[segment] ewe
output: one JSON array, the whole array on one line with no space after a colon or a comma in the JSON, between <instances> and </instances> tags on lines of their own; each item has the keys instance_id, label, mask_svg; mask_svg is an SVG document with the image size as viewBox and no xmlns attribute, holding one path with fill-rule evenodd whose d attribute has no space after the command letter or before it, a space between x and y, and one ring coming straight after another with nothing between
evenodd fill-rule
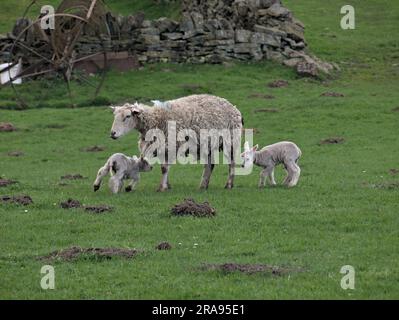
<instances>
[{"instance_id":1,"label":"ewe","mask_svg":"<svg viewBox=\"0 0 399 320\"><path fill-rule=\"evenodd\" d=\"M283 164L287 173L287 175L283 183L289 187L294 187L298 182L301 170L298 165L298 161L302 154L301 151L295 143L291 142L281 142L271 145L265 147L259 151L257 151L258 145L250 149L247 141L244 147L245 151L241 155L243 162L242 166L245 168L249 168L254 164L263 168L260 175L259 186L260 188L265 186L265 182L267 177L269 178L269 184L275 187L276 183L274 177L274 169L276 165Z\"/></svg>"},{"instance_id":2,"label":"ewe","mask_svg":"<svg viewBox=\"0 0 399 320\"><path fill-rule=\"evenodd\" d=\"M131 180L128 186L125 190L128 192L133 191L140 179L140 172L147 172L152 170L152 167L144 157L137 158L136 156L130 157L120 153L116 153L109 158L103 167L99 169L96 179L93 185L95 192L99 190L103 179L103 178L110 173L111 177L109 181L109 185L111 192L116 193L120 192L123 186L123 181L129 179Z\"/></svg>"},{"instance_id":3,"label":"ewe","mask_svg":"<svg viewBox=\"0 0 399 320\"><path fill-rule=\"evenodd\" d=\"M175 123L175 132L179 133L189 131L195 135L195 154L190 154L196 158L207 159L200 187L204 189L208 188L210 177L214 168L214 163L210 156L223 150L225 157L230 160L229 165L229 173L226 188L230 189L233 187L235 160L233 155L235 147L240 147L241 132L243 120L239 110L225 99L210 95L194 95L166 102L153 101L154 106L152 107L137 103L133 105L129 104L119 107L112 107L114 114L114 121L111 131L111 138L116 139L135 129L140 133L139 147L142 154L147 155L147 150L152 142L145 140L146 135L154 129L160 130L165 138L164 150L167 150L161 165L162 177L158 191L164 191L170 188L168 177L169 166L174 162L170 160L179 148L187 141L183 139L176 141L176 137L168 137L169 123ZM199 138L204 130L210 132L228 132L230 137L224 141L218 137L203 140Z\"/></svg>"}]
</instances>

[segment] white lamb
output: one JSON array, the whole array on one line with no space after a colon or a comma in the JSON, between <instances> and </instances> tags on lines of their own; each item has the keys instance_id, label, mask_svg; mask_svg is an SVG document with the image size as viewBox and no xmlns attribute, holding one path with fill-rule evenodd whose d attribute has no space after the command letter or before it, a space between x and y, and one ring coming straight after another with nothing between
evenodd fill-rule
<instances>
[{"instance_id":1,"label":"white lamb","mask_svg":"<svg viewBox=\"0 0 399 320\"><path fill-rule=\"evenodd\" d=\"M245 168L249 168L254 164L263 168L260 175L259 186L261 188L265 186L266 179L268 176L270 185L275 186L276 184L274 177L274 169L276 165L283 164L287 173L286 177L283 184L289 187L293 187L297 185L300 176L301 170L298 165L298 161L302 154L301 150L299 148L295 143L285 141L270 145L265 147L259 151L257 151L258 145L250 149L247 141L244 147L245 151L241 155L243 162L242 166Z\"/></svg>"},{"instance_id":2,"label":"white lamb","mask_svg":"<svg viewBox=\"0 0 399 320\"><path fill-rule=\"evenodd\" d=\"M131 192L136 186L140 179L140 172L147 172L152 170L152 167L147 160L143 157L137 158L136 156L130 157L120 153L116 153L109 158L103 167L99 169L96 180L93 185L94 192L99 191L103 178L110 173L111 177L109 181L109 185L111 192L116 193L120 192L123 186L123 182L128 179L131 180L129 184L126 188L126 192Z\"/></svg>"}]
</instances>

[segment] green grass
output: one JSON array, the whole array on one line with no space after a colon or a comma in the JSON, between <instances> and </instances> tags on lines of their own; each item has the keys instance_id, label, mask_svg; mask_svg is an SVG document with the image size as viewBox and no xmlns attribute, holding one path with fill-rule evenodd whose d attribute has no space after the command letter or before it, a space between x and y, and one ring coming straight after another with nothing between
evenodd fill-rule
<instances>
[{"instance_id":1,"label":"green grass","mask_svg":"<svg viewBox=\"0 0 399 320\"><path fill-rule=\"evenodd\" d=\"M398 42L394 32L398 19L398 5L393 2L371 1L354 1L358 25L355 31L339 30L339 9L342 2L320 4L315 0L299 3L290 0L285 2L307 26L306 35L312 51L322 58L339 63L343 70L337 78L321 82L297 78L293 71L269 62L220 66L147 65L144 69L123 74L111 73L101 94L101 98L114 102L132 100L168 99L191 94L182 84L200 84L203 91L227 98L242 111L247 127L259 129L254 139L261 146L282 140L294 140L304 152L301 161L302 175L298 187L290 190L281 187L257 190L258 169L250 176L237 177L235 190L223 190L228 167L216 167L208 192L198 191L201 166L174 166L171 170L172 191L160 194L155 192L160 176L159 168L144 175L136 193L111 196L105 185L97 194L90 191L96 172L111 153L137 154L137 134L133 133L116 142L108 138L113 116L106 106L77 108L44 108L21 111L6 110L12 102L6 87L0 90L0 122L13 122L20 130L10 133L0 133L0 176L20 181L15 185L1 189L1 194L30 194L35 203L27 207L0 204L0 298L39 299L75 298L136 299L146 298L205 299L274 299L278 298L399 299L398 214L398 189L375 188L376 185L398 182L399 177L387 173L392 168L399 168L398 113L391 110L399 106L398 77ZM73 245L88 247L118 247L143 249L144 253L133 260L114 259L107 261L80 260L76 262L55 262L56 291L40 290L40 268L44 264L35 257ZM259 275L225 274L198 270L202 263L226 263L259 263L304 268L304 272L278 277ZM186 197L192 197L199 201L209 201L218 211L214 219L175 218L170 216L170 208ZM70 197L88 204L107 204L116 208L112 214L91 215L81 211L63 211L58 204ZM350 264L356 269L356 290L346 292L340 288L340 267ZM70 173L79 173L89 178L59 186L61 176ZM318 145L320 139L341 135L346 141L339 145ZM288 88L270 89L265 85L275 79L287 79L290 84ZM79 150L94 144L106 146L106 152L86 153ZM166 253L153 249L161 241L169 241L174 248ZM344 92L345 98L319 97L325 91ZM254 93L273 94L273 101L247 97ZM254 108L278 108L278 113L253 113ZM7 152L21 149L26 155L19 158L7 157ZM46 106L61 107L63 98L59 97ZM47 128L51 125L65 125L63 129ZM280 182L284 174L280 167L277 178ZM337 37L325 37L326 31Z\"/></svg>"}]
</instances>

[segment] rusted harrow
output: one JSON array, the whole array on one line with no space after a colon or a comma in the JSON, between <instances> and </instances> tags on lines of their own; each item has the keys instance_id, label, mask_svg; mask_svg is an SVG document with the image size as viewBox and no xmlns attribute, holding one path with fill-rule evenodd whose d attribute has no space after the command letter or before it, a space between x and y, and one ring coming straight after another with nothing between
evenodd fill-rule
<instances>
[{"instance_id":1,"label":"rusted harrow","mask_svg":"<svg viewBox=\"0 0 399 320\"><path fill-rule=\"evenodd\" d=\"M110 36L105 16L106 12L103 1L97 0L64 0L54 13L48 10L42 12L46 2L33 0L15 26L13 32L14 40L10 50L8 71L11 85L21 107L51 103L51 99L62 99L66 97L72 107L82 99L82 92L85 96L85 100L97 97L105 79L107 68L107 50L110 46ZM18 79L22 79L22 85L13 83ZM19 69L16 73L11 71L16 65ZM65 81L65 85L60 84Z\"/></svg>"}]
</instances>

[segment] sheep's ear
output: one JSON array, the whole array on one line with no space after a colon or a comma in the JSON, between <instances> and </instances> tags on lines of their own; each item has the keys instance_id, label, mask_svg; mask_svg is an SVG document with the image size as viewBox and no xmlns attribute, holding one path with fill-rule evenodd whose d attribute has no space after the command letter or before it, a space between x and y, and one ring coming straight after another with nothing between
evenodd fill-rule
<instances>
[{"instance_id":1,"label":"sheep's ear","mask_svg":"<svg viewBox=\"0 0 399 320\"><path fill-rule=\"evenodd\" d=\"M114 113L116 111L116 107L114 106L110 106L110 107Z\"/></svg>"},{"instance_id":2,"label":"sheep's ear","mask_svg":"<svg viewBox=\"0 0 399 320\"><path fill-rule=\"evenodd\" d=\"M244 149L245 151L249 151L250 150L249 143L247 140L244 145Z\"/></svg>"},{"instance_id":3,"label":"sheep's ear","mask_svg":"<svg viewBox=\"0 0 399 320\"><path fill-rule=\"evenodd\" d=\"M257 151L259 146L257 145L253 147L252 150L252 151L256 152L254 151Z\"/></svg>"}]
</instances>

